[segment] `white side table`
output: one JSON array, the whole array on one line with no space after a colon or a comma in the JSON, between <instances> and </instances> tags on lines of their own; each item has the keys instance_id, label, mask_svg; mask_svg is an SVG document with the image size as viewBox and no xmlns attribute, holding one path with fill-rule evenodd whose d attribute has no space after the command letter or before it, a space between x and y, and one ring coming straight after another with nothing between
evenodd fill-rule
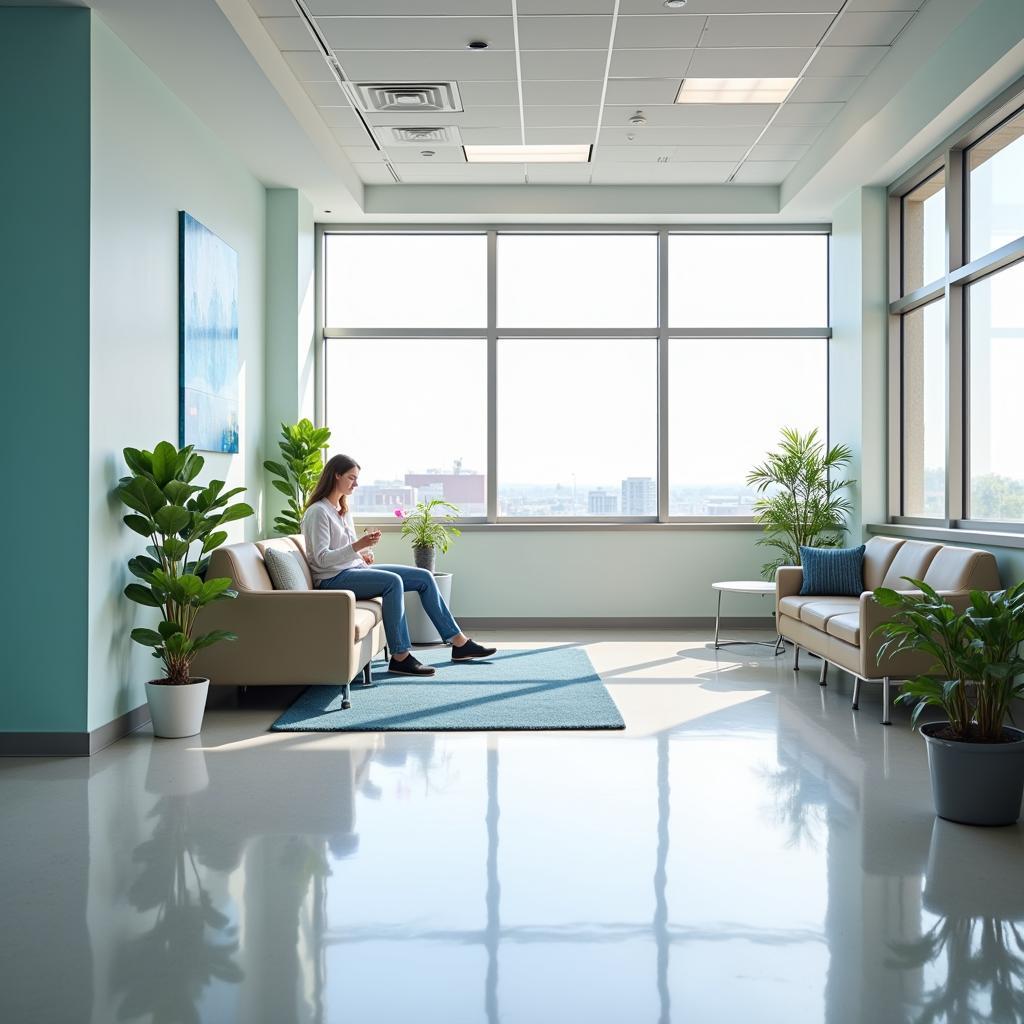
<instances>
[{"instance_id":1,"label":"white side table","mask_svg":"<svg viewBox=\"0 0 1024 1024\"><path fill-rule=\"evenodd\" d=\"M772 647L776 656L781 652L781 635L774 641L740 640L733 639L720 640L721 601L723 592L768 596L775 594L775 584L763 581L725 581L712 583L712 587L717 593L717 607L716 611L714 649L718 649L725 646L736 645L758 645Z\"/></svg>"}]
</instances>

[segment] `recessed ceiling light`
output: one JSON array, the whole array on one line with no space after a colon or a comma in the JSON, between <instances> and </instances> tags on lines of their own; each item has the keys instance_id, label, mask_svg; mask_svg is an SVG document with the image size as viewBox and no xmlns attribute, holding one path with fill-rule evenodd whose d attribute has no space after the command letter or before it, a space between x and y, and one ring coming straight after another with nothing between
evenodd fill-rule
<instances>
[{"instance_id":1,"label":"recessed ceiling light","mask_svg":"<svg viewBox=\"0 0 1024 1024\"><path fill-rule=\"evenodd\" d=\"M591 147L588 143L576 145L467 145L463 147L468 162L475 163L572 163L589 161Z\"/></svg>"},{"instance_id":2,"label":"recessed ceiling light","mask_svg":"<svg viewBox=\"0 0 1024 1024\"><path fill-rule=\"evenodd\" d=\"M683 80L675 101L677 103L782 103L797 83L798 78L688 78Z\"/></svg>"},{"instance_id":3,"label":"recessed ceiling light","mask_svg":"<svg viewBox=\"0 0 1024 1024\"><path fill-rule=\"evenodd\" d=\"M489 45L487 41L476 39L478 40L472 40L467 43L467 48L474 50L482 50L488 48Z\"/></svg>"},{"instance_id":4,"label":"recessed ceiling light","mask_svg":"<svg viewBox=\"0 0 1024 1024\"><path fill-rule=\"evenodd\" d=\"M677 9L685 6L688 0L664 0L664 6L668 8Z\"/></svg>"}]
</instances>

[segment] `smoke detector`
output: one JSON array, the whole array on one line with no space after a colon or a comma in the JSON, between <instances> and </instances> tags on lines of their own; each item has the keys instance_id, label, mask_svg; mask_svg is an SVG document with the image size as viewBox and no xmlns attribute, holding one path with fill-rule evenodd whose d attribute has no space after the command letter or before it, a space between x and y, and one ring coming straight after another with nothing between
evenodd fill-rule
<instances>
[{"instance_id":1,"label":"smoke detector","mask_svg":"<svg viewBox=\"0 0 1024 1024\"><path fill-rule=\"evenodd\" d=\"M642 112L638 110L628 119L628 123L633 126L638 127L643 126L647 124L647 118Z\"/></svg>"},{"instance_id":2,"label":"smoke detector","mask_svg":"<svg viewBox=\"0 0 1024 1024\"><path fill-rule=\"evenodd\" d=\"M436 83L386 83L360 82L352 83L362 110L369 113L386 112L414 113L453 112L464 110L456 82Z\"/></svg>"},{"instance_id":3,"label":"smoke detector","mask_svg":"<svg viewBox=\"0 0 1024 1024\"><path fill-rule=\"evenodd\" d=\"M427 126L419 127L397 126L379 126L378 131L391 134L388 145L417 146L461 146L462 142L458 127L451 126Z\"/></svg>"}]
</instances>

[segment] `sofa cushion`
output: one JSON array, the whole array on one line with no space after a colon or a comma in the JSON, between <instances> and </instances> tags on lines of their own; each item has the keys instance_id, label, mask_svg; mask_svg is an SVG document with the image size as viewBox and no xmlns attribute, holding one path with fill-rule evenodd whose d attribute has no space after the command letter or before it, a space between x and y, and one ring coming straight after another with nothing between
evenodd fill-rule
<instances>
[{"instance_id":1,"label":"sofa cushion","mask_svg":"<svg viewBox=\"0 0 1024 1024\"><path fill-rule=\"evenodd\" d=\"M802 607L800 613L800 621L822 631L826 630L828 620L834 616L854 612L859 612L859 597L850 597L821 598Z\"/></svg>"},{"instance_id":2,"label":"sofa cushion","mask_svg":"<svg viewBox=\"0 0 1024 1024\"><path fill-rule=\"evenodd\" d=\"M894 558L899 549L904 543L904 539L880 536L870 537L865 546L863 570L864 590L872 591L881 585Z\"/></svg>"},{"instance_id":3,"label":"sofa cushion","mask_svg":"<svg viewBox=\"0 0 1024 1024\"><path fill-rule=\"evenodd\" d=\"M865 545L852 548L820 548L801 546L800 551L803 575L800 595L845 596L859 596L863 590L863 560Z\"/></svg>"},{"instance_id":4,"label":"sofa cushion","mask_svg":"<svg viewBox=\"0 0 1024 1024\"><path fill-rule=\"evenodd\" d=\"M306 576L300 563L302 557L298 550L282 551L272 547L267 547L263 553L268 573L275 590L298 591L306 591L311 589L307 582Z\"/></svg>"},{"instance_id":5,"label":"sofa cushion","mask_svg":"<svg viewBox=\"0 0 1024 1024\"><path fill-rule=\"evenodd\" d=\"M373 614L376 622L382 622L382 599L381 597L356 600L356 608L368 611Z\"/></svg>"},{"instance_id":6,"label":"sofa cushion","mask_svg":"<svg viewBox=\"0 0 1024 1024\"><path fill-rule=\"evenodd\" d=\"M903 577L920 580L924 578L933 559L940 549L942 545L918 541L909 540L904 542L896 553L882 582L882 586L897 590L909 590L913 588Z\"/></svg>"},{"instance_id":7,"label":"sofa cushion","mask_svg":"<svg viewBox=\"0 0 1024 1024\"><path fill-rule=\"evenodd\" d=\"M363 607L357 606L354 611L354 639L357 641L364 639L374 628L378 621L373 611Z\"/></svg>"},{"instance_id":8,"label":"sofa cushion","mask_svg":"<svg viewBox=\"0 0 1024 1024\"><path fill-rule=\"evenodd\" d=\"M855 646L860 646L860 615L859 611L833 615L827 622L827 633Z\"/></svg>"},{"instance_id":9,"label":"sofa cushion","mask_svg":"<svg viewBox=\"0 0 1024 1024\"><path fill-rule=\"evenodd\" d=\"M778 606L781 613L799 621L801 608L807 604L819 601L821 598L814 596L791 596L780 599Z\"/></svg>"}]
</instances>

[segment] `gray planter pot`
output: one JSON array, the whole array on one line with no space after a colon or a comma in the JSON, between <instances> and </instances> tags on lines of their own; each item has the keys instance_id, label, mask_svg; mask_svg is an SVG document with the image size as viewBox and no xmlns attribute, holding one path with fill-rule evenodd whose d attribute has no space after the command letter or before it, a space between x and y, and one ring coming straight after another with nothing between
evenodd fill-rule
<instances>
[{"instance_id":1,"label":"gray planter pot","mask_svg":"<svg viewBox=\"0 0 1024 1024\"><path fill-rule=\"evenodd\" d=\"M429 547L413 546L414 561L416 566L434 572L435 564L436 553L434 547Z\"/></svg>"},{"instance_id":2,"label":"gray planter pot","mask_svg":"<svg viewBox=\"0 0 1024 1024\"><path fill-rule=\"evenodd\" d=\"M991 826L1012 825L1019 819L1024 788L1024 731L1009 729L1017 738L1015 742L986 744L955 741L938 738L933 734L947 726L944 722L924 725L921 730L926 740L935 809L939 817L962 824Z\"/></svg>"}]
</instances>

